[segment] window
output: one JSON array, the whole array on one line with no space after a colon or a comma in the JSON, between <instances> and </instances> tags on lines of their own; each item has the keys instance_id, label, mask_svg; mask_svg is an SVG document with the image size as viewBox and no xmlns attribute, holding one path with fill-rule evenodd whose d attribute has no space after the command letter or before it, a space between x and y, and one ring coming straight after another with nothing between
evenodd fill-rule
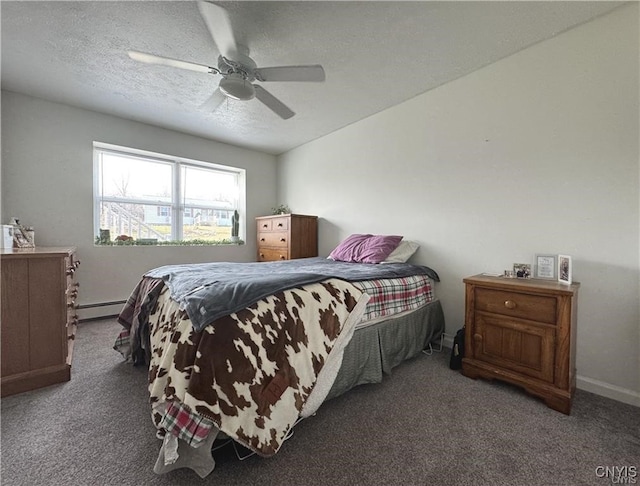
<instances>
[{"instance_id":1,"label":"window","mask_svg":"<svg viewBox=\"0 0 640 486\"><path fill-rule=\"evenodd\" d=\"M245 187L245 170L235 168L103 144L94 143L94 234L104 240L105 230L109 230L111 241L122 234L135 240L156 240L160 242L184 241L193 243L218 242L231 239L231 217L235 210L243 214Z\"/></svg>"}]
</instances>

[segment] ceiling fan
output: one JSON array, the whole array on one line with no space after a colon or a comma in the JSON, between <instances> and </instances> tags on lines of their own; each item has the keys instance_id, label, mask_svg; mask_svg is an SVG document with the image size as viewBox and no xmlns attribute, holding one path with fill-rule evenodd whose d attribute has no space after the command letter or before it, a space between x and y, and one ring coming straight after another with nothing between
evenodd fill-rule
<instances>
[{"instance_id":1,"label":"ceiling fan","mask_svg":"<svg viewBox=\"0 0 640 486\"><path fill-rule=\"evenodd\" d=\"M253 82L295 81L300 82L324 82L326 73L321 65L282 66L274 67L257 67L256 63L249 56L249 50L244 46L236 44L227 11L220 6L200 0L197 6L220 53L216 67L163 57L137 51L128 51L129 57L137 61L152 64L163 65L210 74L218 75L222 77L217 88L212 95L202 106L211 111L215 111L227 98L244 101L256 98L283 119L291 118L295 113L283 103L260 85Z\"/></svg>"}]
</instances>

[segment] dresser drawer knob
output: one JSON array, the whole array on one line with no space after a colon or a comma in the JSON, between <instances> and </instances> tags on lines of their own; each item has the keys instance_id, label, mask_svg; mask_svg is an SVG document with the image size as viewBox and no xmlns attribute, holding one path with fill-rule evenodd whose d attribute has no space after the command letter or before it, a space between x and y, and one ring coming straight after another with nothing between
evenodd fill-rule
<instances>
[{"instance_id":1,"label":"dresser drawer knob","mask_svg":"<svg viewBox=\"0 0 640 486\"><path fill-rule=\"evenodd\" d=\"M281 241L282 242L286 242L286 238L281 238L280 242Z\"/></svg>"},{"instance_id":2,"label":"dresser drawer knob","mask_svg":"<svg viewBox=\"0 0 640 486\"><path fill-rule=\"evenodd\" d=\"M276 226L281 227L284 225L282 223L277 223L279 224Z\"/></svg>"},{"instance_id":3,"label":"dresser drawer knob","mask_svg":"<svg viewBox=\"0 0 640 486\"><path fill-rule=\"evenodd\" d=\"M287 259L286 258L284 255L280 255L280 259L283 260Z\"/></svg>"},{"instance_id":4,"label":"dresser drawer knob","mask_svg":"<svg viewBox=\"0 0 640 486\"><path fill-rule=\"evenodd\" d=\"M505 307L509 309L512 309L516 308L516 304L514 301L508 300L504 302Z\"/></svg>"},{"instance_id":5,"label":"dresser drawer knob","mask_svg":"<svg viewBox=\"0 0 640 486\"><path fill-rule=\"evenodd\" d=\"M260 240L261 242L265 242L265 238L261 238Z\"/></svg>"}]
</instances>

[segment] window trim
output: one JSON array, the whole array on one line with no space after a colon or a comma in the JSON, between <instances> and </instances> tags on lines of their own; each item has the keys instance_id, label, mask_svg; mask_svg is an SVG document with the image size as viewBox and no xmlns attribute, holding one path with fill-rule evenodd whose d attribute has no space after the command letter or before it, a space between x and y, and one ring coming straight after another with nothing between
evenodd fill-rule
<instances>
[{"instance_id":1,"label":"window trim","mask_svg":"<svg viewBox=\"0 0 640 486\"><path fill-rule=\"evenodd\" d=\"M160 205L170 207L172 232L171 240L179 240L178 234L182 232L183 214L185 207L184 195L181 194L182 180L182 167L193 167L218 171L232 174L236 177L238 188L238 194L235 208L222 207L214 205L187 205L195 208L227 211L237 209L241 216L241 222L239 230L239 236L241 240L245 238L246 232L246 175L246 169L207 161L196 160L178 156L158 153L100 142L93 141L93 227L94 237L99 234L100 226L100 203L104 201ZM171 201L162 201L155 199L138 198L129 200L122 198L105 197L101 195L99 171L100 163L100 156L103 152L128 157L139 158L154 162L167 164L171 165L172 189Z\"/></svg>"}]
</instances>

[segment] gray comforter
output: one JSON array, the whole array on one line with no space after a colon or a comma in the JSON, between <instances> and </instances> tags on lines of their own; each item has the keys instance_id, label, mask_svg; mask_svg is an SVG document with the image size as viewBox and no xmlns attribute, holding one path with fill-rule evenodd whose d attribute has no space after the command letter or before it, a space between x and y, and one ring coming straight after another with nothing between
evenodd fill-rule
<instances>
[{"instance_id":1,"label":"gray comforter","mask_svg":"<svg viewBox=\"0 0 640 486\"><path fill-rule=\"evenodd\" d=\"M339 262L320 257L314 257L287 261L238 263L226 262L216 262L200 264L169 265L154 269L146 273L145 277L162 279L169 288L171 295L187 313L195 328L200 331L208 324L221 317L241 310L274 293L292 288L333 278L337 278L348 281L356 281L404 277L412 275L426 275L439 282L438 274L429 267L404 263L386 264L366 264Z\"/></svg>"}]
</instances>

